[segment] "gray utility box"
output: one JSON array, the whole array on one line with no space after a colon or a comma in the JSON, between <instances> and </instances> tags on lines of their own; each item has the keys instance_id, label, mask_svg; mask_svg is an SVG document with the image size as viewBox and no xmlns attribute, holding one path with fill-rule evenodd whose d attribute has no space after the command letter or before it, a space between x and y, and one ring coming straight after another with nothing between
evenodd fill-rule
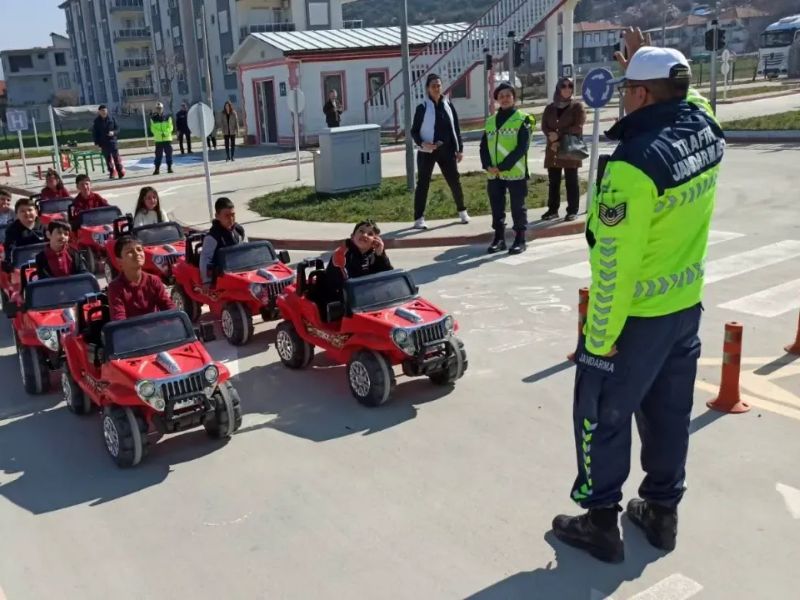
<instances>
[{"instance_id":1,"label":"gray utility box","mask_svg":"<svg viewBox=\"0 0 800 600\"><path fill-rule=\"evenodd\" d=\"M319 151L314 154L314 166L315 188L318 193L330 194L379 186L381 182L381 153L380 126L372 124L326 129L319 134Z\"/></svg>"}]
</instances>

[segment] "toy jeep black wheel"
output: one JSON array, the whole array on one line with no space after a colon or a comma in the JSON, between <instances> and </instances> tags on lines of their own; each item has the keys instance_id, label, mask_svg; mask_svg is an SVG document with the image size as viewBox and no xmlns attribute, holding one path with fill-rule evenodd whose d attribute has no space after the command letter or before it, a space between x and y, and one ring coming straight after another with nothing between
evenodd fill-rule
<instances>
[{"instance_id":1,"label":"toy jeep black wheel","mask_svg":"<svg viewBox=\"0 0 800 600\"><path fill-rule=\"evenodd\" d=\"M237 346L245 345L249 341L253 334L254 327L252 317L243 304L232 302L225 305L222 310L221 317L221 326L223 334L230 344Z\"/></svg>"},{"instance_id":2,"label":"toy jeep black wheel","mask_svg":"<svg viewBox=\"0 0 800 600\"><path fill-rule=\"evenodd\" d=\"M118 272L113 266L110 259L107 258L104 262L104 275L106 279L106 282L110 284L117 276Z\"/></svg>"},{"instance_id":3,"label":"toy jeep black wheel","mask_svg":"<svg viewBox=\"0 0 800 600\"><path fill-rule=\"evenodd\" d=\"M444 367L436 371L429 373L429 378L432 383L436 385L453 385L455 381L462 377L468 366L466 353L463 342L456 337L452 337L446 342L448 359Z\"/></svg>"},{"instance_id":4,"label":"toy jeep black wheel","mask_svg":"<svg viewBox=\"0 0 800 600\"><path fill-rule=\"evenodd\" d=\"M291 322L283 321L277 326L276 343L276 348L283 364L289 368L296 369L306 368L312 362L314 355L314 346L302 339Z\"/></svg>"},{"instance_id":5,"label":"toy jeep black wheel","mask_svg":"<svg viewBox=\"0 0 800 600\"><path fill-rule=\"evenodd\" d=\"M192 299L181 286L176 284L173 287L171 291L171 298L177 310L181 310L188 315L192 323L196 323L200 319L201 313L201 305Z\"/></svg>"},{"instance_id":6,"label":"toy jeep black wheel","mask_svg":"<svg viewBox=\"0 0 800 600\"><path fill-rule=\"evenodd\" d=\"M64 400L69 410L78 415L83 415L91 412L91 402L80 387L77 384L69 372L66 364L62 370L61 377L62 391Z\"/></svg>"},{"instance_id":7,"label":"toy jeep black wheel","mask_svg":"<svg viewBox=\"0 0 800 600\"><path fill-rule=\"evenodd\" d=\"M136 466L146 455L149 449L149 444L147 436L147 426L143 418L130 407L112 406L106 406L103 413L102 430L107 451L119 467L126 468Z\"/></svg>"},{"instance_id":8,"label":"toy jeep black wheel","mask_svg":"<svg viewBox=\"0 0 800 600\"><path fill-rule=\"evenodd\" d=\"M204 425L207 433L211 438L219 439L231 437L241 426L242 419L239 394L229 382L225 382L218 389L212 397L212 402L216 404L214 411L207 416Z\"/></svg>"},{"instance_id":9,"label":"toy jeep black wheel","mask_svg":"<svg viewBox=\"0 0 800 600\"><path fill-rule=\"evenodd\" d=\"M50 388L49 370L46 365L44 357L37 348L17 345L17 349L20 371L25 391L29 394L38 395L44 394L48 392Z\"/></svg>"},{"instance_id":10,"label":"toy jeep black wheel","mask_svg":"<svg viewBox=\"0 0 800 600\"><path fill-rule=\"evenodd\" d=\"M9 299L7 295L4 290L0 290L0 310L4 310L6 305L9 301Z\"/></svg>"},{"instance_id":11,"label":"toy jeep black wheel","mask_svg":"<svg viewBox=\"0 0 800 600\"><path fill-rule=\"evenodd\" d=\"M98 258L93 250L88 248L83 251L85 263L86 268L89 273L94 274L98 274Z\"/></svg>"},{"instance_id":12,"label":"toy jeep black wheel","mask_svg":"<svg viewBox=\"0 0 800 600\"><path fill-rule=\"evenodd\" d=\"M394 373L390 364L384 356L374 351L368 350L360 350L353 355L347 365L347 374L350 387L352 393L359 403L371 407L378 407L386 402L395 383Z\"/></svg>"}]
</instances>

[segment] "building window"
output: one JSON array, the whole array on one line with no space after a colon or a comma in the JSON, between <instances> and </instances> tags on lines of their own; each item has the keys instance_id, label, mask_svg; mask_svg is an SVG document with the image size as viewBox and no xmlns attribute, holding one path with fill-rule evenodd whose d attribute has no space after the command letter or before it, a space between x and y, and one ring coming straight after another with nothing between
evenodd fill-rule
<instances>
[{"instance_id":1,"label":"building window","mask_svg":"<svg viewBox=\"0 0 800 600\"><path fill-rule=\"evenodd\" d=\"M230 96L229 94L229 99L232 104L236 105L238 100L237 95L233 94L231 94Z\"/></svg>"},{"instance_id":2,"label":"building window","mask_svg":"<svg viewBox=\"0 0 800 600\"><path fill-rule=\"evenodd\" d=\"M15 73L25 69L33 69L33 61L31 55L18 55L16 56L9 56L8 59L9 67L11 72Z\"/></svg>"},{"instance_id":3,"label":"building window","mask_svg":"<svg viewBox=\"0 0 800 600\"><path fill-rule=\"evenodd\" d=\"M69 73L57 73L57 82L58 88L63 90L70 89L71 85Z\"/></svg>"},{"instance_id":4,"label":"building window","mask_svg":"<svg viewBox=\"0 0 800 600\"><path fill-rule=\"evenodd\" d=\"M467 73L462 77L451 87L450 92L450 99L467 99L470 97L469 90L469 74Z\"/></svg>"},{"instance_id":5,"label":"building window","mask_svg":"<svg viewBox=\"0 0 800 600\"><path fill-rule=\"evenodd\" d=\"M367 96L369 100L370 106L388 106L388 90L384 87L388 79L388 70L367 70Z\"/></svg>"},{"instance_id":6,"label":"building window","mask_svg":"<svg viewBox=\"0 0 800 600\"><path fill-rule=\"evenodd\" d=\"M228 22L228 11L220 11L218 19L219 19L219 30L220 34L228 33L229 29Z\"/></svg>"},{"instance_id":7,"label":"building window","mask_svg":"<svg viewBox=\"0 0 800 600\"><path fill-rule=\"evenodd\" d=\"M55 56L55 62L56 66L66 66L67 62L66 61L66 57L65 53L56 53Z\"/></svg>"},{"instance_id":8,"label":"building window","mask_svg":"<svg viewBox=\"0 0 800 600\"><path fill-rule=\"evenodd\" d=\"M329 93L334 89L337 93L340 101L344 110L347 108L346 87L344 71L332 73L321 73L323 103L327 101Z\"/></svg>"},{"instance_id":9,"label":"building window","mask_svg":"<svg viewBox=\"0 0 800 600\"><path fill-rule=\"evenodd\" d=\"M227 63L230 58L231 58L231 54L225 54L222 58L223 65L225 69L225 73L230 75L231 74L236 74L236 68L234 67L229 67Z\"/></svg>"}]
</instances>

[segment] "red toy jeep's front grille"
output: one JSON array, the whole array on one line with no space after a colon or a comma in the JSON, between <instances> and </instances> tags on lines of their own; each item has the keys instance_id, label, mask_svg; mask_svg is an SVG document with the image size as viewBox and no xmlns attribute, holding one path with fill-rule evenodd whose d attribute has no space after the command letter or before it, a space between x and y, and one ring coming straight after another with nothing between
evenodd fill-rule
<instances>
[{"instance_id":1,"label":"red toy jeep's front grille","mask_svg":"<svg viewBox=\"0 0 800 600\"><path fill-rule=\"evenodd\" d=\"M413 337L417 351L421 351L428 346L443 342L447 336L447 331L443 320L419 327L413 331Z\"/></svg>"},{"instance_id":2,"label":"red toy jeep's front grille","mask_svg":"<svg viewBox=\"0 0 800 600\"><path fill-rule=\"evenodd\" d=\"M202 395L205 384L202 373L196 373L188 376L170 380L161 384L161 391L165 402L177 401Z\"/></svg>"},{"instance_id":3,"label":"red toy jeep's front grille","mask_svg":"<svg viewBox=\"0 0 800 600\"><path fill-rule=\"evenodd\" d=\"M173 266L176 264L183 255L179 254L171 254L167 255L163 255L163 259L166 265Z\"/></svg>"},{"instance_id":4,"label":"red toy jeep's front grille","mask_svg":"<svg viewBox=\"0 0 800 600\"><path fill-rule=\"evenodd\" d=\"M282 293L286 288L293 283L294 277L292 276L276 282L270 282L266 284L268 287L268 291L270 298L276 297Z\"/></svg>"}]
</instances>

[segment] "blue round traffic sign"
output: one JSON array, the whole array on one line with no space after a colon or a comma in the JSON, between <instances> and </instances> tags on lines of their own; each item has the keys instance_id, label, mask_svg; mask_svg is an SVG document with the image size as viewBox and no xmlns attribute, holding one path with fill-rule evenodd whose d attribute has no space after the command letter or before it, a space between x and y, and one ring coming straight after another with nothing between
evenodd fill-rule
<instances>
[{"instance_id":1,"label":"blue round traffic sign","mask_svg":"<svg viewBox=\"0 0 800 600\"><path fill-rule=\"evenodd\" d=\"M590 71L586 76L583 82L582 91L583 102L589 107L595 109L601 108L607 104L613 96L614 90L610 82L613 78L613 74L608 69L602 68L598 68Z\"/></svg>"}]
</instances>

